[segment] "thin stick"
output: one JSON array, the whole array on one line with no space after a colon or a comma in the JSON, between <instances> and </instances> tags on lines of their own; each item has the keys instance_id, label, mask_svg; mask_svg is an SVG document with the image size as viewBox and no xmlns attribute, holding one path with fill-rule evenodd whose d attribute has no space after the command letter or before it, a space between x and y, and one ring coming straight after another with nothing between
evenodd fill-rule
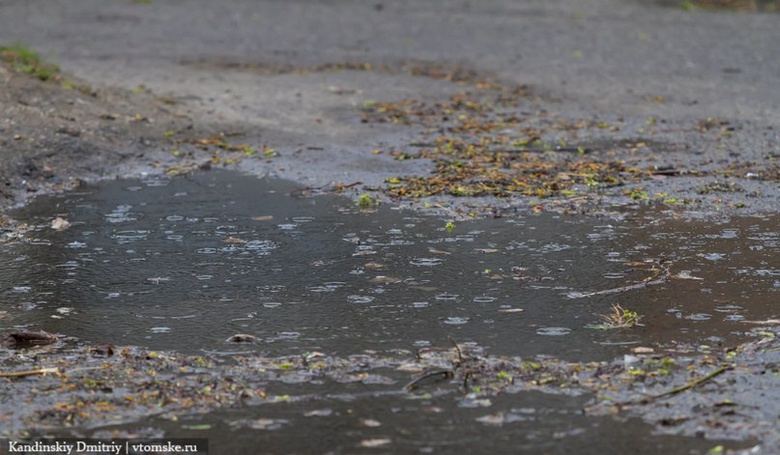
<instances>
[{"instance_id":1,"label":"thin stick","mask_svg":"<svg viewBox=\"0 0 780 455\"><path fill-rule=\"evenodd\" d=\"M451 343L453 343L454 346L458 355L460 365L461 364L463 363L463 358L462 353L460 349L458 344L451 338L453 337L448 337Z\"/></svg>"},{"instance_id":2,"label":"thin stick","mask_svg":"<svg viewBox=\"0 0 780 455\"><path fill-rule=\"evenodd\" d=\"M450 370L441 370L428 373L412 381L404 387L407 391L411 391L416 389L418 384L422 381L429 378L441 375L442 376L438 381L454 378L454 373Z\"/></svg>"},{"instance_id":3,"label":"thin stick","mask_svg":"<svg viewBox=\"0 0 780 455\"><path fill-rule=\"evenodd\" d=\"M676 388L669 391L647 397L645 400L655 399L662 398L668 396L672 396L682 392L693 388L725 372L729 368L726 366L722 366L702 377L689 382L682 386Z\"/></svg>"},{"instance_id":4,"label":"thin stick","mask_svg":"<svg viewBox=\"0 0 780 455\"><path fill-rule=\"evenodd\" d=\"M30 376L35 375L39 375L54 374L59 375L59 371L55 368L43 368L36 370L30 370L4 373L0 371L0 378L14 378Z\"/></svg>"}]
</instances>

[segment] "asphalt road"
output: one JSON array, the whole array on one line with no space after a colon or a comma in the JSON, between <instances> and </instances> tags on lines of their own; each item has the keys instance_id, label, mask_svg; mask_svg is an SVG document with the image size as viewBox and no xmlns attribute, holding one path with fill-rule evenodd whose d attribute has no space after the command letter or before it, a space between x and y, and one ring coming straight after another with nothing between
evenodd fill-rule
<instances>
[{"instance_id":1,"label":"asphalt road","mask_svg":"<svg viewBox=\"0 0 780 455\"><path fill-rule=\"evenodd\" d=\"M270 74L259 71L225 71L225 62L246 64L256 69L281 64L295 67L350 62L385 64L414 61L462 64L518 84L529 85L535 93L555 102L551 109L572 117L634 119L640 123L651 116L671 123L710 118L733 119L752 128L736 146L745 159L761 160L777 141L777 133L770 129L780 121L780 31L778 14L689 11L648 1L608 0L357 1L249 0L156 0L151 2L90 0L53 1L3 0L0 4L0 43L24 42L67 71L95 84L129 88L144 87L182 102L187 113L202 122L249 125L255 134L288 151L304 145L339 149L326 160L306 155L277 165L279 175L314 184L339 179L377 183L383 178L374 171L401 172L409 165L366 155L365 148L398 140L398 131L357 125L351 112L365 99L423 98L445 94L456 89L440 81L371 72ZM762 144L752 142L759 130L764 137Z\"/></svg>"},{"instance_id":2,"label":"asphalt road","mask_svg":"<svg viewBox=\"0 0 780 455\"><path fill-rule=\"evenodd\" d=\"M629 114L660 110L664 116L738 116L747 120L776 123L780 117L780 61L778 15L692 12L644 1L613 0L445 1L302 1L298 0L156 1L146 4L125 0L36 1L6 0L0 3L0 42L20 41L27 43L78 75L97 82L133 85L142 80L153 86L157 77L183 60L219 58L248 62L282 62L300 64L315 62L420 60L464 62L575 101L578 106ZM642 96L663 96L667 102L661 107L647 105Z\"/></svg>"}]
</instances>

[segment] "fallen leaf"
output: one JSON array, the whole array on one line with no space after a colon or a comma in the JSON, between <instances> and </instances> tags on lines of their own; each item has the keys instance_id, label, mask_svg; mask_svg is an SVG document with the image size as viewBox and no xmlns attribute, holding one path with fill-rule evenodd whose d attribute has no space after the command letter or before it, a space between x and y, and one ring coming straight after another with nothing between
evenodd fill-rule
<instances>
[{"instance_id":1,"label":"fallen leaf","mask_svg":"<svg viewBox=\"0 0 780 455\"><path fill-rule=\"evenodd\" d=\"M53 220L51 224L51 228L55 230L60 231L67 229L71 224L66 220L60 217L58 217Z\"/></svg>"}]
</instances>

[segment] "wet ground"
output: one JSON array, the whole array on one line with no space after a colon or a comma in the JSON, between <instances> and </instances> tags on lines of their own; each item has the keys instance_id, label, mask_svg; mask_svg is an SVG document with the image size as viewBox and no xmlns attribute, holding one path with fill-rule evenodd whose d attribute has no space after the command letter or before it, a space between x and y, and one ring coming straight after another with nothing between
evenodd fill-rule
<instances>
[{"instance_id":1,"label":"wet ground","mask_svg":"<svg viewBox=\"0 0 780 455\"><path fill-rule=\"evenodd\" d=\"M270 452L451 451L453 445L478 452L566 451L716 452L753 446L752 452L775 453L778 265L778 33L775 1L638 2L624 0L439 2L188 2L81 2L5 2L0 8L0 45L22 42L62 67L43 80L3 48L0 69L0 208L71 189L3 217L0 329L12 335L3 342L3 409L0 428L7 435L136 436L208 436L220 452L263 444ZM17 340L34 329L60 334L31 344ZM204 169L240 170L243 176Z\"/></svg>"},{"instance_id":2,"label":"wet ground","mask_svg":"<svg viewBox=\"0 0 780 455\"><path fill-rule=\"evenodd\" d=\"M736 342L747 321L774 318L780 283L780 270L776 261L780 239L777 216L703 221L657 221L658 215L646 210L625 210L608 217L590 218L541 213L522 217L461 221L381 207L364 209L347 198L306 196L284 182L215 171L181 178L153 177L138 181L117 181L37 202L14 216L28 223L27 240L4 250L6 303L21 311L12 315L13 324L75 335L88 341L138 345L193 353L235 351L225 340L238 332L258 338L257 349L282 354L313 350L332 352L386 348L410 349L446 343L449 337L490 347L492 354L548 355L580 360L611 358L632 344L685 342L719 344ZM644 326L620 333L589 329L614 303L642 314ZM70 222L70 228L60 231L50 228L53 214Z\"/></svg>"},{"instance_id":3,"label":"wet ground","mask_svg":"<svg viewBox=\"0 0 780 455\"><path fill-rule=\"evenodd\" d=\"M349 452L374 445L445 453L455 445L502 452L521 446L529 450L574 448L586 442L595 452L639 445L650 454L668 446L701 453L721 443L734 448L758 442L769 430L748 403L732 404L746 411L740 431L710 425L711 412L699 411L703 424L690 417L669 417L649 406L634 415L667 426L665 433L706 436L704 440L657 437L635 419L614 435L610 405L631 409L639 383L640 398L684 384L686 369L703 376L722 362L734 362L733 348L753 341L775 315L780 276L776 261L779 237L775 216L722 220L665 220L645 209L626 209L598 218L545 213L464 221L371 205L336 196L314 196L290 183L220 171L183 176L111 181L36 202L14 214L24 232L8 232L3 250L4 332L44 330L62 337L55 345L7 352L5 361L17 372L53 365L97 404L78 404L54 376L36 388L51 400L32 399L6 420L11 436L27 430L39 435L208 437L221 449L263 443L271 453L310 451L327 439L329 450ZM638 313L639 323L616 329L604 324L613 304ZM178 377L175 389L149 382L152 377ZM291 442L302 424L312 432L312 438ZM134 399L119 403L112 390L126 390ZM722 395L735 398L740 393L719 381ZM25 396L24 382L4 384ZM62 419L71 420L74 429L61 433ZM757 372L749 369L735 374L737 381ZM331 433L334 426L346 429L338 438Z\"/></svg>"}]
</instances>

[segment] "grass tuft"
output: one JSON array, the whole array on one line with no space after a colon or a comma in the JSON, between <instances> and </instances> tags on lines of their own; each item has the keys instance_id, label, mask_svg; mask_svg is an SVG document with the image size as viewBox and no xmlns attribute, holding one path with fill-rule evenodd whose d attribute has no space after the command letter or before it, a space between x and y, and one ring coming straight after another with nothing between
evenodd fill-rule
<instances>
[{"instance_id":1,"label":"grass tuft","mask_svg":"<svg viewBox=\"0 0 780 455\"><path fill-rule=\"evenodd\" d=\"M59 67L54 64L42 61L38 53L23 44L17 43L9 46L0 46L0 59L11 64L14 70L21 73L30 74L35 76L41 80L45 81L56 78L59 72Z\"/></svg>"}]
</instances>

